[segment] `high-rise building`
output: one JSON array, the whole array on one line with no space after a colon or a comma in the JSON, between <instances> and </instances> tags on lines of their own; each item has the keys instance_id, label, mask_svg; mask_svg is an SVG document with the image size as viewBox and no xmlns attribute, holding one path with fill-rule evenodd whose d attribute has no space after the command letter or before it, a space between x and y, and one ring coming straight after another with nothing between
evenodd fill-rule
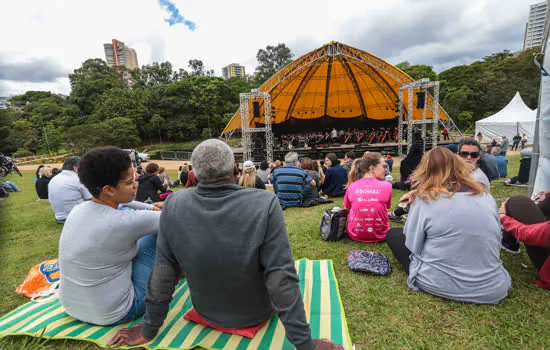
<instances>
[{"instance_id":1,"label":"high-rise building","mask_svg":"<svg viewBox=\"0 0 550 350\"><path fill-rule=\"evenodd\" d=\"M139 68L136 51L133 49L128 47L122 42L116 39L112 39L112 43L108 43L104 44L104 48L107 64L110 66L118 67L123 66L130 70L135 70L133 69Z\"/></svg>"},{"instance_id":2,"label":"high-rise building","mask_svg":"<svg viewBox=\"0 0 550 350\"><path fill-rule=\"evenodd\" d=\"M537 3L530 6L529 16L526 25L526 29L525 33L523 50L535 47L541 46L543 42L544 37L544 33L547 16L547 1L542 1L544 2Z\"/></svg>"},{"instance_id":3,"label":"high-rise building","mask_svg":"<svg viewBox=\"0 0 550 350\"><path fill-rule=\"evenodd\" d=\"M222 75L225 80L232 78L244 79L245 77L245 67L239 64L234 63L222 68Z\"/></svg>"}]
</instances>

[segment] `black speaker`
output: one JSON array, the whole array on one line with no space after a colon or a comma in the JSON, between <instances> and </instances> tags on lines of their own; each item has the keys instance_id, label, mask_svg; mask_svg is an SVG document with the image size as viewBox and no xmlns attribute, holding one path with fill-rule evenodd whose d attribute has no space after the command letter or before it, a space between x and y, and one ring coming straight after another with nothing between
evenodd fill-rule
<instances>
[{"instance_id":1,"label":"black speaker","mask_svg":"<svg viewBox=\"0 0 550 350\"><path fill-rule=\"evenodd\" d=\"M255 162L260 162L267 159L266 158L265 141L262 137L257 137L252 140L252 161Z\"/></svg>"},{"instance_id":2,"label":"black speaker","mask_svg":"<svg viewBox=\"0 0 550 350\"><path fill-rule=\"evenodd\" d=\"M425 105L425 97L426 93L424 91L416 93L417 99L416 109L423 109Z\"/></svg>"},{"instance_id":3,"label":"black speaker","mask_svg":"<svg viewBox=\"0 0 550 350\"><path fill-rule=\"evenodd\" d=\"M254 101L253 104L253 118L255 119L259 119L261 117L260 108L260 103L258 101Z\"/></svg>"}]
</instances>

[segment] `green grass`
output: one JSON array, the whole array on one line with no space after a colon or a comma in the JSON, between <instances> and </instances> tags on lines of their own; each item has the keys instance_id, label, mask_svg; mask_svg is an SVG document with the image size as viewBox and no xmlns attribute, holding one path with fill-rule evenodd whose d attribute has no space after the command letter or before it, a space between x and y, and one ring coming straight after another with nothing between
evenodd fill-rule
<instances>
[{"instance_id":1,"label":"green grass","mask_svg":"<svg viewBox=\"0 0 550 350\"><path fill-rule=\"evenodd\" d=\"M525 253L514 255L503 253L501 257L513 280L513 287L509 296L497 306L464 304L442 300L425 293L411 291L406 284L406 274L391 254L385 243L367 244L345 240L337 242L323 242L319 236L319 221L323 211L336 205L341 206L343 201L339 199L332 204L310 208L294 208L285 210L285 219L295 258L324 259L333 259L336 273L352 339L361 349L372 348L524 348L541 349L550 346L550 292L539 288L534 283L536 272ZM62 226L56 225L48 201L37 202L31 172L26 172L22 178L10 176L24 191L20 193L12 193L8 199L0 202L2 212L0 238L2 262L0 268L3 282L0 286L1 301L0 316L27 302L27 298L17 295L14 291L23 280L31 266L50 258L56 257L58 241ZM345 260L349 252L358 249L381 252L390 257L394 270L388 278L350 272ZM0 348L13 349L96 349L95 345L72 341L40 341L27 337L8 337L0 340ZM505 187L498 181L493 181L492 193L498 203L513 195L526 193L525 188ZM517 174L520 156L511 156L509 174ZM395 191L392 198L394 207L403 191ZM176 178L175 172L169 172L172 179ZM398 173L398 168L394 168L394 178Z\"/></svg>"}]
</instances>

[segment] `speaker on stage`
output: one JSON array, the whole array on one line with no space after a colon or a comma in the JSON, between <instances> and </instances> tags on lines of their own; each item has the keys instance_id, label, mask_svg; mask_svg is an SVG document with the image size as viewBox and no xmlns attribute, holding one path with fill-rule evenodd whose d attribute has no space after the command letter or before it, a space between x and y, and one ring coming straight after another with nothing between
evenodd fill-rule
<instances>
[{"instance_id":1,"label":"speaker on stage","mask_svg":"<svg viewBox=\"0 0 550 350\"><path fill-rule=\"evenodd\" d=\"M422 91L416 93L417 99L416 109L423 109L425 105L425 102L426 92Z\"/></svg>"},{"instance_id":2,"label":"speaker on stage","mask_svg":"<svg viewBox=\"0 0 550 350\"><path fill-rule=\"evenodd\" d=\"M264 160L266 160L265 139L264 139L260 137L255 137L252 141L252 161L255 162L260 162Z\"/></svg>"},{"instance_id":3,"label":"speaker on stage","mask_svg":"<svg viewBox=\"0 0 550 350\"><path fill-rule=\"evenodd\" d=\"M260 109L260 105L259 101L254 101L253 104L253 118L255 119L259 119L261 116Z\"/></svg>"}]
</instances>

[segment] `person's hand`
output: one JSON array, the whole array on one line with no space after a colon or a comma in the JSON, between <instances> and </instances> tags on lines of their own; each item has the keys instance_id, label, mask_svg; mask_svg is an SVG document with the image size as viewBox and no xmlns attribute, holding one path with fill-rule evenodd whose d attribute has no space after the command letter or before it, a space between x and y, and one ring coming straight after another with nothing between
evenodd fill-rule
<instances>
[{"instance_id":1,"label":"person's hand","mask_svg":"<svg viewBox=\"0 0 550 350\"><path fill-rule=\"evenodd\" d=\"M504 201L501 205L498 211L500 219L501 218L504 216L506 216L506 202L508 201Z\"/></svg>"},{"instance_id":2,"label":"person's hand","mask_svg":"<svg viewBox=\"0 0 550 350\"><path fill-rule=\"evenodd\" d=\"M414 191L411 191L402 196L399 200L399 202L406 201L410 205L414 200L417 193L417 190L412 190Z\"/></svg>"},{"instance_id":3,"label":"person's hand","mask_svg":"<svg viewBox=\"0 0 550 350\"><path fill-rule=\"evenodd\" d=\"M334 343L330 340L328 339L314 339L315 347L314 345L314 350L329 350L333 349L340 350L344 350L344 348L340 345Z\"/></svg>"},{"instance_id":4,"label":"person's hand","mask_svg":"<svg viewBox=\"0 0 550 350\"><path fill-rule=\"evenodd\" d=\"M153 211L161 211L164 205L164 202L157 202L153 203Z\"/></svg>"},{"instance_id":5,"label":"person's hand","mask_svg":"<svg viewBox=\"0 0 550 350\"><path fill-rule=\"evenodd\" d=\"M117 347L125 345L134 346L144 344L152 340L147 338L143 337L141 330L142 328L142 324L129 328L125 328L118 331L116 335L109 341L108 346L113 346Z\"/></svg>"}]
</instances>

